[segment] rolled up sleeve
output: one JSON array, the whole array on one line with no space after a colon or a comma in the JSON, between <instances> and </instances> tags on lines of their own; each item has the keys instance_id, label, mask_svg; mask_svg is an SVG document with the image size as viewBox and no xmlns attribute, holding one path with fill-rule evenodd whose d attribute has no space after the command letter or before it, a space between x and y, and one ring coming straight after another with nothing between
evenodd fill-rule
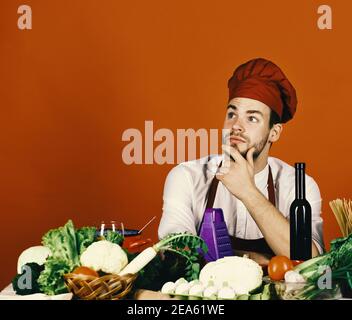
<instances>
[{"instance_id":1,"label":"rolled up sleeve","mask_svg":"<svg viewBox=\"0 0 352 320\"><path fill-rule=\"evenodd\" d=\"M196 235L195 220L192 210L192 199L193 189L191 177L188 171L179 164L170 171L166 179L164 187L163 200L163 211L158 230L158 237L160 239L171 233L182 232L188 232Z\"/></svg>"}]
</instances>

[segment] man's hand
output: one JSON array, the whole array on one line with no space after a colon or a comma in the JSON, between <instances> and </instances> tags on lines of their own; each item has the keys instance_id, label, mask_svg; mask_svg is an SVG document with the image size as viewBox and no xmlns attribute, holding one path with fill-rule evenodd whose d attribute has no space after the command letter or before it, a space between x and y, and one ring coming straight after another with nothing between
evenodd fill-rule
<instances>
[{"instance_id":1,"label":"man's hand","mask_svg":"<svg viewBox=\"0 0 352 320\"><path fill-rule=\"evenodd\" d=\"M228 159L224 161L222 166L216 175L217 179L222 182L231 193L236 197L241 200L242 200L245 195L252 191L256 189L254 178L254 166L253 155L255 148L253 147L249 149L245 159L240 153L240 152L231 146L223 145L222 148L226 155ZM235 162L229 159L230 155L235 161Z\"/></svg>"},{"instance_id":2,"label":"man's hand","mask_svg":"<svg viewBox=\"0 0 352 320\"><path fill-rule=\"evenodd\" d=\"M217 179L221 181L234 196L241 200L256 223L268 244L276 255L281 255L290 256L290 238L289 240L290 228L289 223L282 213L278 211L259 190L255 185L254 176L254 163L253 159L254 147L247 152L246 159L241 155L238 150L230 146L223 146L223 150L227 156L231 156L235 161L227 160L223 162L224 166L220 168L219 172L216 175ZM258 255L254 256L251 256L263 264L267 263L267 258ZM312 255L315 256L319 253L314 243L312 241Z\"/></svg>"}]
</instances>

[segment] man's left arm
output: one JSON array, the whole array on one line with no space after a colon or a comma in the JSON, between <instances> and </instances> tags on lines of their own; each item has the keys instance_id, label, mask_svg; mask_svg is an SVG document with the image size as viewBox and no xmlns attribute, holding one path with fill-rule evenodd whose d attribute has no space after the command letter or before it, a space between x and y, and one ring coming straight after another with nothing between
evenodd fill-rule
<instances>
[{"instance_id":1,"label":"man's left arm","mask_svg":"<svg viewBox=\"0 0 352 320\"><path fill-rule=\"evenodd\" d=\"M290 257L290 227L289 222L276 207L271 204L257 188L253 189L240 201L242 201L258 226L268 244L275 253L277 255L282 255ZM314 242L312 242L312 255L313 257L319 254L319 252Z\"/></svg>"},{"instance_id":2,"label":"man's left arm","mask_svg":"<svg viewBox=\"0 0 352 320\"><path fill-rule=\"evenodd\" d=\"M261 231L266 241L276 255L290 256L290 227L289 222L265 197L257 188L254 181L254 164L253 157L254 147L247 152L246 160L235 148L228 146L223 146L225 153L232 156L235 162L229 160L225 161L217 174L217 178L223 183L232 194L242 201ZM318 249L312 240L312 255L313 257L319 254Z\"/></svg>"}]
</instances>

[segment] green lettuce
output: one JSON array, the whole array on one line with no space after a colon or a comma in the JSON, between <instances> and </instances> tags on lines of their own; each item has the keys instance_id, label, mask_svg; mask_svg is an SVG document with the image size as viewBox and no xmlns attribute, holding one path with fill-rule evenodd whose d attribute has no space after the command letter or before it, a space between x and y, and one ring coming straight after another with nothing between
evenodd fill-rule
<instances>
[{"instance_id":1,"label":"green lettuce","mask_svg":"<svg viewBox=\"0 0 352 320\"><path fill-rule=\"evenodd\" d=\"M73 268L79 265L79 258L77 246L77 242L76 235L73 223L70 219L64 226L59 228L50 230L43 236L42 240L42 244L50 249L52 253L52 258L62 261Z\"/></svg>"},{"instance_id":2,"label":"green lettuce","mask_svg":"<svg viewBox=\"0 0 352 320\"><path fill-rule=\"evenodd\" d=\"M72 267L67 261L53 257L49 257L46 262L44 267L44 271L42 271L38 279L38 283L41 291L42 292L48 295L54 295L68 292L64 279L64 275L72 271Z\"/></svg>"},{"instance_id":3,"label":"green lettuce","mask_svg":"<svg viewBox=\"0 0 352 320\"><path fill-rule=\"evenodd\" d=\"M76 244L79 257L83 252L83 251L95 241L97 240L96 235L96 228L94 227L82 227L76 231Z\"/></svg>"},{"instance_id":4,"label":"green lettuce","mask_svg":"<svg viewBox=\"0 0 352 320\"><path fill-rule=\"evenodd\" d=\"M38 281L41 291L49 295L53 295L68 292L64 280L64 274L71 272L80 264L79 258L82 252L91 244L96 240L96 227L85 227L75 230L73 223L70 219L65 225L56 229L49 230L42 238L42 244L50 249L52 253L52 256L48 258L44 265L44 269L40 275Z\"/></svg>"}]
</instances>

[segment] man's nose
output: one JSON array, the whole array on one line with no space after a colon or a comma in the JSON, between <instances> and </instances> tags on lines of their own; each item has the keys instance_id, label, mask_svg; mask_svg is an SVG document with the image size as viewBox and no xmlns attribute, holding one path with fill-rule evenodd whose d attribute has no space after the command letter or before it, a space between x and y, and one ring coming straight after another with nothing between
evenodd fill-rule
<instances>
[{"instance_id":1,"label":"man's nose","mask_svg":"<svg viewBox=\"0 0 352 320\"><path fill-rule=\"evenodd\" d=\"M244 128L240 120L237 118L236 120L235 118L232 126L232 128L235 133L242 133L244 130Z\"/></svg>"}]
</instances>

